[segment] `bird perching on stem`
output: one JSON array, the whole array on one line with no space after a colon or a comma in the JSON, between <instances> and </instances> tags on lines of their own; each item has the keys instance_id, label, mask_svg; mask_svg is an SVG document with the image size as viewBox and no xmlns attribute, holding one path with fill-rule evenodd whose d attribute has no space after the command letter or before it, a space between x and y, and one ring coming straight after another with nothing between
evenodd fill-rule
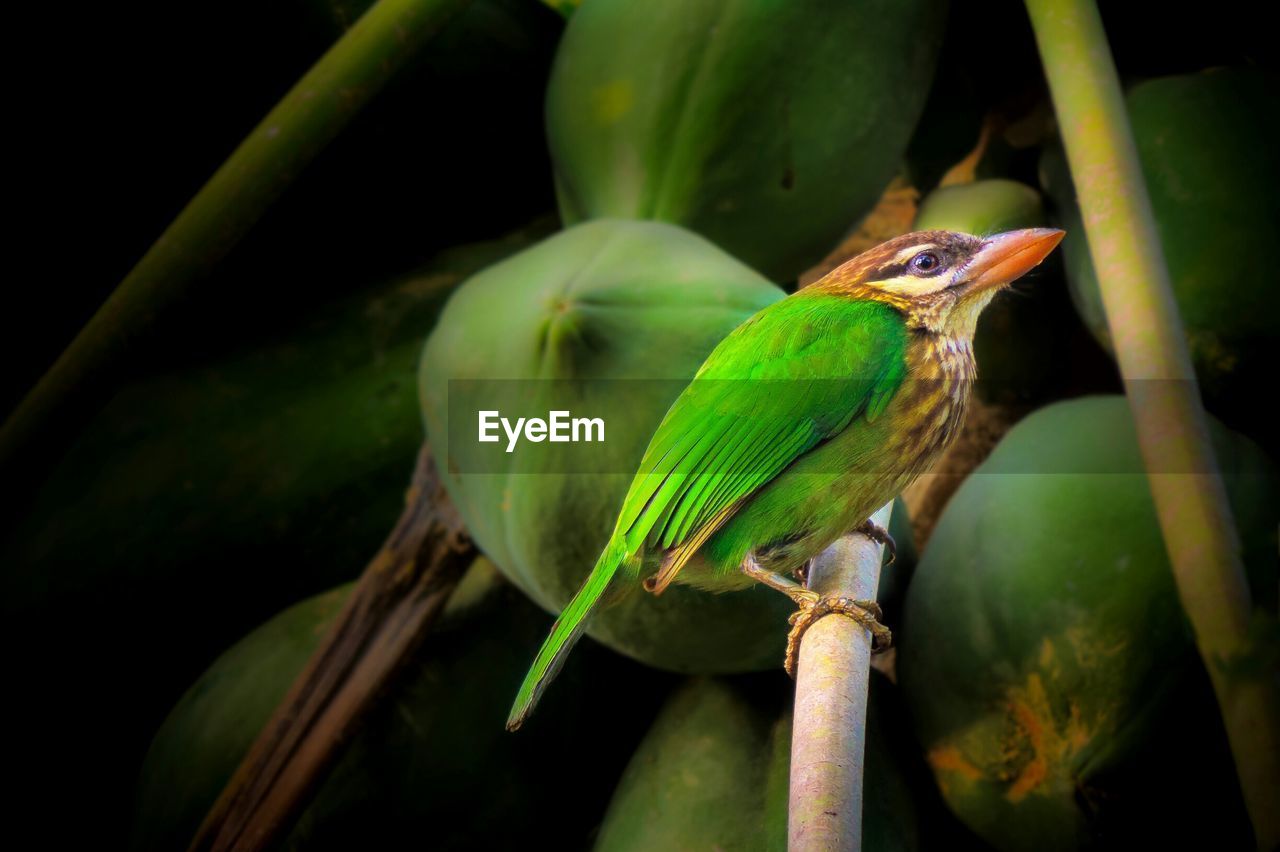
<instances>
[{"instance_id":1,"label":"bird perching on stem","mask_svg":"<svg viewBox=\"0 0 1280 852\"><path fill-rule=\"evenodd\" d=\"M513 731L523 723L608 590L625 592L641 586L657 595L675 580L712 592L738 590L758 581L787 594L799 605L787 654L790 670L799 633L818 615L838 611L860 620L881 644L889 636L872 601L824 600L789 577L839 537L858 528L886 541L887 534L866 519L932 465L959 432L976 372L972 343L978 318L996 293L1040 263L1062 239L1064 231L1038 228L1008 232L985 238L942 230L911 233L886 242L845 263L814 284L760 311L728 335L714 350L659 424L626 496L611 537L583 586L562 612L521 687L506 726Z\"/></svg>"}]
</instances>

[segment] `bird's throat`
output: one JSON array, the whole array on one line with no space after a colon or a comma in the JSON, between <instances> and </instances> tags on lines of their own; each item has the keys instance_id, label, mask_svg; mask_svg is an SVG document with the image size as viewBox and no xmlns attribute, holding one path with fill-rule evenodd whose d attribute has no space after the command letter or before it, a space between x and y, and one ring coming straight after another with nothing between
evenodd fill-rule
<instances>
[{"instance_id":1,"label":"bird's throat","mask_svg":"<svg viewBox=\"0 0 1280 852\"><path fill-rule=\"evenodd\" d=\"M971 347L978 321L982 313L1002 288L990 288L963 294L950 311L940 331L944 336L965 341L965 347Z\"/></svg>"}]
</instances>

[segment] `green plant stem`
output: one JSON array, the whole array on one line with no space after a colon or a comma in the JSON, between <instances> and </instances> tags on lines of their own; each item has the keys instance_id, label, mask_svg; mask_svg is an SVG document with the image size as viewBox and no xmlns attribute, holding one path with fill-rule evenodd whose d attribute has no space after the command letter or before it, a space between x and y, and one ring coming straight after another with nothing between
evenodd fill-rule
<instances>
[{"instance_id":1,"label":"green plant stem","mask_svg":"<svg viewBox=\"0 0 1280 852\"><path fill-rule=\"evenodd\" d=\"M73 340L0 429L0 469L9 475L16 464L31 465L34 444L45 440L53 448L108 395L141 334L247 233L274 201L435 31L471 0L379 0L324 55L279 102L192 199Z\"/></svg>"},{"instance_id":2,"label":"green plant stem","mask_svg":"<svg viewBox=\"0 0 1280 852\"><path fill-rule=\"evenodd\" d=\"M799 650L791 754L788 818L788 849L792 852L856 852L861 846L864 760L871 649L871 635L862 625L847 617L832 614L816 621L804 635ZM813 562L807 585L825 597L838 594L863 601L876 599L884 547L862 534L854 534L837 541ZM893 506L891 502L874 514L872 520L887 530Z\"/></svg>"},{"instance_id":3,"label":"green plant stem","mask_svg":"<svg viewBox=\"0 0 1280 852\"><path fill-rule=\"evenodd\" d=\"M1266 676L1238 674L1226 664L1249 653L1248 626L1252 609L1238 539L1209 439L1206 420L1116 72L1096 4L1090 0L1026 0L1050 86L1119 365L1124 378L1151 489L1182 605L1194 630L1197 646L1212 680L1259 848L1271 849L1280 841L1280 711L1275 686Z\"/></svg>"}]
</instances>

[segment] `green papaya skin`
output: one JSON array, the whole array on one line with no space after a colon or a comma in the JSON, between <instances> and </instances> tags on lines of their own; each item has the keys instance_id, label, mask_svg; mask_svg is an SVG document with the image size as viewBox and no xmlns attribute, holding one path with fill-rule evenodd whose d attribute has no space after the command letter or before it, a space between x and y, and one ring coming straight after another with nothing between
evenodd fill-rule
<instances>
[{"instance_id":1,"label":"green papaya skin","mask_svg":"<svg viewBox=\"0 0 1280 852\"><path fill-rule=\"evenodd\" d=\"M431 442L446 460L446 486L478 545L512 581L549 612L557 613L576 591L603 548L633 474L659 420L717 342L752 314L781 297L782 292L744 265L689 231L659 223L602 220L575 226L467 281L451 298L424 349L420 379L422 405ZM658 597L636 591L594 617L587 633L612 648L654 666L692 673L754 670L779 665L791 604L784 595L762 588L717 596L676 586ZM592 446L592 464L574 473L546 466L535 445L497 456L503 468L474 473L449 446L451 379L562 379L525 385L546 398L539 411L562 409L604 417L607 440Z\"/></svg>"},{"instance_id":2,"label":"green papaya skin","mask_svg":"<svg viewBox=\"0 0 1280 852\"><path fill-rule=\"evenodd\" d=\"M408 841L431 849L506 848L514 835L535 846L582 846L606 804L608 792L665 691L665 679L596 647L568 665L564 692L554 697L554 718L535 720L519 738L507 734L502 724L507 701L544 632L543 614L513 589L482 559L464 580L410 668L362 726L281 847L292 849L394 848ZM142 768L130 846L137 852L185 848L204 815L340 609L349 587L341 587L294 605L248 634L221 655L183 696L156 733ZM612 697L622 681L644 689L634 705L618 707Z\"/></svg>"},{"instance_id":3,"label":"green papaya skin","mask_svg":"<svg viewBox=\"0 0 1280 852\"><path fill-rule=\"evenodd\" d=\"M595 846L596 852L638 852L661 849L720 849L749 852L786 849L791 725L788 682L772 677L725 679L697 678L686 683L666 703L632 757L615 790ZM862 848L881 851L919 849L919 819L906 774L896 760L886 729L895 710L890 682L873 674L869 702Z\"/></svg>"},{"instance_id":4,"label":"green papaya skin","mask_svg":"<svg viewBox=\"0 0 1280 852\"><path fill-rule=\"evenodd\" d=\"M913 577L898 638L897 671L917 733L946 802L961 820L1001 852L1135 846L1250 848L1249 828L1213 695L1177 595L1147 484L1126 398L1101 395L1046 406L1017 424L950 500ZM1276 527L1280 477L1254 444L1213 422L1212 431L1258 605L1273 608L1277 592Z\"/></svg>"},{"instance_id":5,"label":"green papaya skin","mask_svg":"<svg viewBox=\"0 0 1280 852\"><path fill-rule=\"evenodd\" d=\"M397 519L422 437L414 377L422 330L435 318L448 292L471 272L530 243L532 235L515 235L442 253L418 275L403 277L296 314L293 325L277 328L222 354L128 385L90 422L51 475L0 531L0 612L15 682L24 684L8 705L29 733L10 760L33 780L32 791L52 789L68 761L82 767L72 789L104 812L88 822L108 836L125 817L119 778L133 778L151 732L167 708L220 648L285 604L357 576ZM85 711L86 696L128 696L127 700L92 700L93 712ZM24 653L34 640L41 652Z\"/></svg>"},{"instance_id":6,"label":"green papaya skin","mask_svg":"<svg viewBox=\"0 0 1280 852\"><path fill-rule=\"evenodd\" d=\"M817 261L872 208L898 168L928 91L947 10L942 0L790 0L696 0L659 4L613 0L594 0L574 12L557 53L547 94L546 121L562 216L567 223L602 217L653 219L687 226L776 281L789 280Z\"/></svg>"},{"instance_id":7,"label":"green papaya skin","mask_svg":"<svg viewBox=\"0 0 1280 852\"><path fill-rule=\"evenodd\" d=\"M1246 69L1218 69L1195 74L1154 79L1132 86L1125 100L1173 288L1202 390L1211 409L1232 424L1240 424L1275 451L1266 422L1259 423L1252 399L1259 382L1266 383L1277 337L1274 319L1280 306L1276 275L1258 259L1260 247L1272 245L1280 231L1280 197L1268 188L1280 185L1280 90L1272 73ZM1080 314L1099 341L1110 350L1110 340L1100 291L1085 240L1068 238L1062 248L1073 299ZM1041 162L1042 180L1055 203L1059 219L1068 232L1083 234L1075 193L1061 148L1047 150Z\"/></svg>"}]
</instances>

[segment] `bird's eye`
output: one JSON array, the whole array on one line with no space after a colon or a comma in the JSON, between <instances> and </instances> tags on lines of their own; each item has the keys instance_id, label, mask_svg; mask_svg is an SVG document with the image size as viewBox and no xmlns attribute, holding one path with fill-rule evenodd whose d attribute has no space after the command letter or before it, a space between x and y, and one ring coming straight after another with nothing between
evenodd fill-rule
<instances>
[{"instance_id":1,"label":"bird's eye","mask_svg":"<svg viewBox=\"0 0 1280 852\"><path fill-rule=\"evenodd\" d=\"M926 251L918 254L911 259L910 263L910 267L913 272L926 275L933 274L940 270L942 265L938 255L932 252Z\"/></svg>"}]
</instances>

